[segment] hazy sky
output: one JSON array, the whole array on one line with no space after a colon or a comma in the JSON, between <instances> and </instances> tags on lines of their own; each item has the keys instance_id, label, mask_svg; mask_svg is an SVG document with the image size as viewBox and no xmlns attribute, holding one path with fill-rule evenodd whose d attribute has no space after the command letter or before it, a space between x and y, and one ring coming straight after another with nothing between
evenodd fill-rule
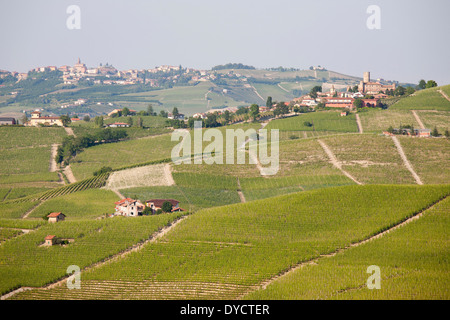
<instances>
[{"instance_id":1,"label":"hazy sky","mask_svg":"<svg viewBox=\"0 0 450 320\"><path fill-rule=\"evenodd\" d=\"M286 67L307 68L312 65L322 65L328 69L360 77L364 71L371 71L372 78L380 78L416 83L421 79L435 79L440 85L450 83L450 0L429 0L425 1L399 0L382 1L378 0L221 0L82 0L29 0L0 0L0 69L23 72L38 66L74 64L79 56L90 68L107 62L119 69L143 69L165 64L206 69L216 65L231 62L239 62L261 68L282 66ZM69 16L65 11L69 5L78 5L81 12L81 30L69 30L65 24ZM378 5L381 11L381 29L370 30L365 23L370 15L366 11L369 5Z\"/></svg>"}]
</instances>

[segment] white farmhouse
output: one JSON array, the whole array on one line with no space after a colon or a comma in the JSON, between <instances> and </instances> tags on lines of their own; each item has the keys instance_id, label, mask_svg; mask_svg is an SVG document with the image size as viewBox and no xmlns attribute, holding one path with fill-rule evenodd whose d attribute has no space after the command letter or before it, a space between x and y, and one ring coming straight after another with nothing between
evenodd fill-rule
<instances>
[{"instance_id":1,"label":"white farmhouse","mask_svg":"<svg viewBox=\"0 0 450 320\"><path fill-rule=\"evenodd\" d=\"M141 215L143 211L145 206L138 200L135 200L130 198L126 198L114 203L115 204L115 215L118 215L130 217L135 217Z\"/></svg>"}]
</instances>

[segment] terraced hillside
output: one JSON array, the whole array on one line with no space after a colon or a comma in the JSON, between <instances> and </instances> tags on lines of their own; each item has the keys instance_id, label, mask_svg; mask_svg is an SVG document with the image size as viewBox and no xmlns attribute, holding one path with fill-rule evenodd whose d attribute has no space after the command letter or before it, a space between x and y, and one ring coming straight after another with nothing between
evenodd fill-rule
<instances>
[{"instance_id":1,"label":"terraced hillside","mask_svg":"<svg viewBox=\"0 0 450 320\"><path fill-rule=\"evenodd\" d=\"M448 290L449 281L448 276L450 266L446 262L449 250L448 237L448 229L450 225L450 198L445 199L423 212L423 217L387 234L383 237L340 252L333 256L324 256L272 282L264 289L259 290L247 295L245 299L288 299L360 299L364 300L383 299L427 299L446 300L450 298ZM368 289L367 284L368 278L367 267L374 265L380 267L380 289Z\"/></svg>"},{"instance_id":2,"label":"terraced hillside","mask_svg":"<svg viewBox=\"0 0 450 320\"><path fill-rule=\"evenodd\" d=\"M449 92L450 85L443 86L437 87L421 90L417 92L412 95L407 97L400 100L396 103L392 105L393 109L420 110L435 110L450 111L450 101L439 91Z\"/></svg>"},{"instance_id":3,"label":"terraced hillside","mask_svg":"<svg viewBox=\"0 0 450 320\"><path fill-rule=\"evenodd\" d=\"M212 299L237 298L256 289L261 285L301 263L338 250L371 237L396 225L438 202L450 193L449 186L349 186L304 192L241 204L202 210L187 218L169 233L155 242L146 244L142 249L110 263L104 264L82 273L82 286L80 290L70 290L64 285L45 290L28 290L11 297L17 299L117 299ZM18 241L11 240L8 246L1 245L0 250L12 250ZM28 240L26 236L22 236L20 242ZM8 283L3 283L2 288L8 287ZM100 226L95 225L94 230Z\"/></svg>"}]
</instances>

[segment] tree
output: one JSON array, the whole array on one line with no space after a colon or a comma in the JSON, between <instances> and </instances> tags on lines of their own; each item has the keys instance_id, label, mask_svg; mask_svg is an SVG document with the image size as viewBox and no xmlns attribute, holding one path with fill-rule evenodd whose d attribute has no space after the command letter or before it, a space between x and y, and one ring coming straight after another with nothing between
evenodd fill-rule
<instances>
[{"instance_id":1,"label":"tree","mask_svg":"<svg viewBox=\"0 0 450 320\"><path fill-rule=\"evenodd\" d=\"M266 103L266 107L270 109L272 107L273 103L272 97L270 95L267 99Z\"/></svg>"},{"instance_id":2,"label":"tree","mask_svg":"<svg viewBox=\"0 0 450 320\"><path fill-rule=\"evenodd\" d=\"M63 126L68 126L71 122L71 120L69 116L67 115L61 115L60 118L63 124Z\"/></svg>"},{"instance_id":3,"label":"tree","mask_svg":"<svg viewBox=\"0 0 450 320\"><path fill-rule=\"evenodd\" d=\"M226 124L228 124L230 122L231 118L230 112L227 110L224 112L224 119Z\"/></svg>"},{"instance_id":4,"label":"tree","mask_svg":"<svg viewBox=\"0 0 450 320\"><path fill-rule=\"evenodd\" d=\"M437 85L436 81L432 80L428 80L430 81L427 81L426 85L426 89L427 88L437 87Z\"/></svg>"},{"instance_id":5,"label":"tree","mask_svg":"<svg viewBox=\"0 0 450 320\"><path fill-rule=\"evenodd\" d=\"M161 110L159 115L162 117L167 118L168 117L168 113L163 110Z\"/></svg>"},{"instance_id":6,"label":"tree","mask_svg":"<svg viewBox=\"0 0 450 320\"><path fill-rule=\"evenodd\" d=\"M419 81L418 88L421 89L425 89L426 87L426 81L422 79L422 80Z\"/></svg>"},{"instance_id":7,"label":"tree","mask_svg":"<svg viewBox=\"0 0 450 320\"><path fill-rule=\"evenodd\" d=\"M398 86L394 91L394 95L397 96L401 96L405 94L406 90L404 87L400 86Z\"/></svg>"},{"instance_id":8,"label":"tree","mask_svg":"<svg viewBox=\"0 0 450 320\"><path fill-rule=\"evenodd\" d=\"M171 203L169 201L165 201L162 205L161 209L163 210L161 211L168 213L166 212L170 212L172 211L172 207L173 207Z\"/></svg>"},{"instance_id":9,"label":"tree","mask_svg":"<svg viewBox=\"0 0 450 320\"><path fill-rule=\"evenodd\" d=\"M94 123L95 121L96 126L102 128L104 124L104 121L102 116L98 116L94 118Z\"/></svg>"},{"instance_id":10,"label":"tree","mask_svg":"<svg viewBox=\"0 0 450 320\"><path fill-rule=\"evenodd\" d=\"M450 137L450 133L448 129L446 129L444 134L446 138L449 138Z\"/></svg>"},{"instance_id":11,"label":"tree","mask_svg":"<svg viewBox=\"0 0 450 320\"><path fill-rule=\"evenodd\" d=\"M353 101L353 105L358 109L362 107L363 105L363 101L359 98L358 98Z\"/></svg>"},{"instance_id":12,"label":"tree","mask_svg":"<svg viewBox=\"0 0 450 320\"><path fill-rule=\"evenodd\" d=\"M154 114L153 105L151 104L150 103L147 107L147 111L148 115L153 116Z\"/></svg>"},{"instance_id":13,"label":"tree","mask_svg":"<svg viewBox=\"0 0 450 320\"><path fill-rule=\"evenodd\" d=\"M24 115L23 113L23 117L22 115L21 120L22 124L26 124L24 123L28 122L28 118L25 113Z\"/></svg>"},{"instance_id":14,"label":"tree","mask_svg":"<svg viewBox=\"0 0 450 320\"><path fill-rule=\"evenodd\" d=\"M179 114L178 108L176 107L174 107L172 111L172 113L175 120L178 116Z\"/></svg>"},{"instance_id":15,"label":"tree","mask_svg":"<svg viewBox=\"0 0 450 320\"><path fill-rule=\"evenodd\" d=\"M219 123L217 122L217 118L216 114L209 114L205 121L205 126L211 128L211 127L215 127L219 126Z\"/></svg>"},{"instance_id":16,"label":"tree","mask_svg":"<svg viewBox=\"0 0 450 320\"><path fill-rule=\"evenodd\" d=\"M392 126L390 126L387 130L387 132L391 133L392 135L394 131L394 130Z\"/></svg>"},{"instance_id":17,"label":"tree","mask_svg":"<svg viewBox=\"0 0 450 320\"><path fill-rule=\"evenodd\" d=\"M319 92L322 92L322 86L314 86L311 90L311 92L317 92L315 93Z\"/></svg>"},{"instance_id":18,"label":"tree","mask_svg":"<svg viewBox=\"0 0 450 320\"><path fill-rule=\"evenodd\" d=\"M439 135L439 133L436 127L436 125L432 131L431 135L434 137L438 137Z\"/></svg>"},{"instance_id":19,"label":"tree","mask_svg":"<svg viewBox=\"0 0 450 320\"><path fill-rule=\"evenodd\" d=\"M128 116L130 112L130 110L126 107L125 106L122 110L122 115L124 116Z\"/></svg>"},{"instance_id":20,"label":"tree","mask_svg":"<svg viewBox=\"0 0 450 320\"><path fill-rule=\"evenodd\" d=\"M143 126L143 119L140 117L138 117L136 123L136 127L142 128Z\"/></svg>"},{"instance_id":21,"label":"tree","mask_svg":"<svg viewBox=\"0 0 450 320\"><path fill-rule=\"evenodd\" d=\"M152 214L153 212L151 208L149 207L145 207L142 213L142 214L147 216Z\"/></svg>"},{"instance_id":22,"label":"tree","mask_svg":"<svg viewBox=\"0 0 450 320\"><path fill-rule=\"evenodd\" d=\"M259 106L256 104L252 104L250 108L250 115L253 119L253 121L256 121L257 116L258 118L259 112Z\"/></svg>"},{"instance_id":23,"label":"tree","mask_svg":"<svg viewBox=\"0 0 450 320\"><path fill-rule=\"evenodd\" d=\"M127 118L127 122L131 127L133 124L133 118L129 117Z\"/></svg>"},{"instance_id":24,"label":"tree","mask_svg":"<svg viewBox=\"0 0 450 320\"><path fill-rule=\"evenodd\" d=\"M416 90L412 87L407 87L406 89L406 93L409 95L414 93L415 91Z\"/></svg>"}]
</instances>

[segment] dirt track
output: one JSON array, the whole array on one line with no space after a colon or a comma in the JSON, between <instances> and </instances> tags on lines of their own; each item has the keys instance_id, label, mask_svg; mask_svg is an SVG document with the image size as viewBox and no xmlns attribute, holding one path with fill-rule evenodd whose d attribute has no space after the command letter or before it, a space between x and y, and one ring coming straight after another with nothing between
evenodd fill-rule
<instances>
[{"instance_id":1,"label":"dirt track","mask_svg":"<svg viewBox=\"0 0 450 320\"><path fill-rule=\"evenodd\" d=\"M356 183L360 185L362 185L362 183L358 181L351 175L346 171L343 169L341 164L337 159L333 153L325 143L319 139L317 140L324 150L328 156L330 160L331 163L337 168L345 175Z\"/></svg>"},{"instance_id":2,"label":"dirt track","mask_svg":"<svg viewBox=\"0 0 450 320\"><path fill-rule=\"evenodd\" d=\"M411 111L417 122L421 128L421 129L425 129L425 127L421 120L416 112L417 111L412 110Z\"/></svg>"},{"instance_id":3,"label":"dirt track","mask_svg":"<svg viewBox=\"0 0 450 320\"><path fill-rule=\"evenodd\" d=\"M411 164L407 158L399 141L397 137L395 136L391 136L393 140L402 159L406 167L411 173L416 181L417 184L422 185L423 185L423 183L420 178L414 170Z\"/></svg>"}]
</instances>

